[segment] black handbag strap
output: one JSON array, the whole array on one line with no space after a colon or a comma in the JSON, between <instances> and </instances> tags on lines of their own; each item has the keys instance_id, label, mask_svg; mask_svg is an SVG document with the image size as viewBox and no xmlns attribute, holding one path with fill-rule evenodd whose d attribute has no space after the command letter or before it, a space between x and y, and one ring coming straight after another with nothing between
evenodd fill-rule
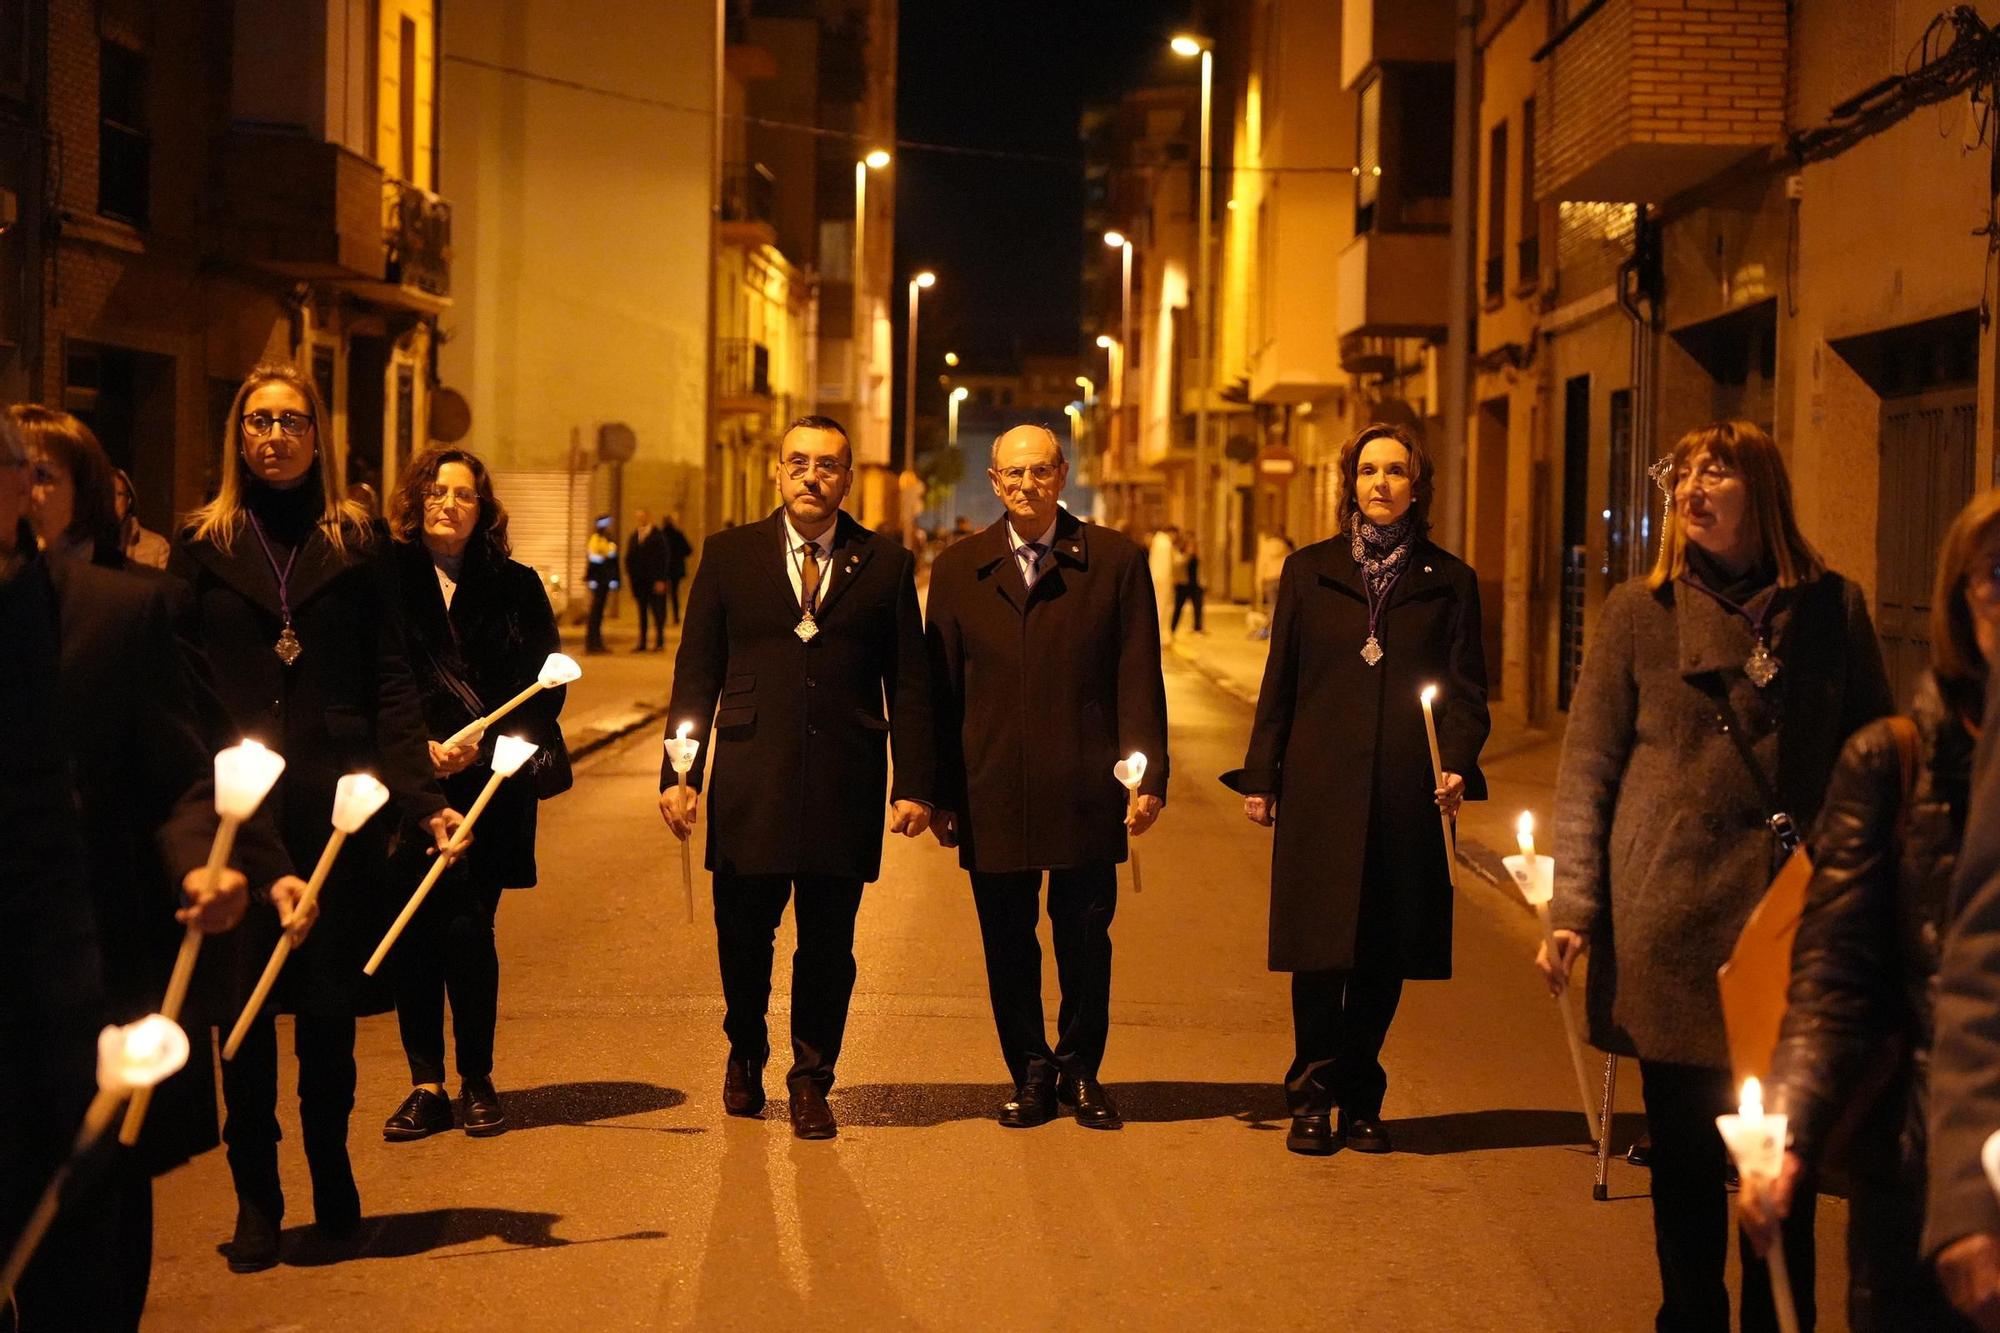
<instances>
[{"instance_id":1,"label":"black handbag strap","mask_svg":"<svg viewBox=\"0 0 2000 1333\"><path fill-rule=\"evenodd\" d=\"M1722 715L1724 730L1731 739L1768 813L1765 822L1777 839L1780 862L1800 846L1801 835L1794 821L1785 809L1775 782L1765 771L1756 756L1725 687L1717 691L1717 706Z\"/></svg>"}]
</instances>

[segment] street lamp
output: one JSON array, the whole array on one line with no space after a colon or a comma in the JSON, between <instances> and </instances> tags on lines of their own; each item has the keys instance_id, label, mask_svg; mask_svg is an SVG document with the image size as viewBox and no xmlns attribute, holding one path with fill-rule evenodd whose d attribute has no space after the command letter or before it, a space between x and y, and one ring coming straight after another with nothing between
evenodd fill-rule
<instances>
[{"instance_id":1,"label":"street lamp","mask_svg":"<svg viewBox=\"0 0 2000 1333\"><path fill-rule=\"evenodd\" d=\"M959 357L955 352L947 351L944 355L944 362L947 367L957 367L959 364Z\"/></svg>"},{"instance_id":2,"label":"street lamp","mask_svg":"<svg viewBox=\"0 0 2000 1333\"><path fill-rule=\"evenodd\" d=\"M907 369L905 385L905 414L904 447L902 463L904 472L913 471L915 455L915 404L916 400L919 297L921 290L934 286L937 279L933 272L926 270L915 274L908 282Z\"/></svg>"},{"instance_id":3,"label":"street lamp","mask_svg":"<svg viewBox=\"0 0 2000 1333\"><path fill-rule=\"evenodd\" d=\"M868 316L868 304L864 298L866 254L865 245L867 172L886 168L892 160L888 151L877 147L855 163L855 208L854 253L851 277L852 289L851 334L854 340L851 368L852 389L850 401L857 428L866 431L862 408L872 356L872 339Z\"/></svg>"},{"instance_id":4,"label":"street lamp","mask_svg":"<svg viewBox=\"0 0 2000 1333\"><path fill-rule=\"evenodd\" d=\"M1064 406L1064 412L1069 420L1070 428L1070 450L1073 455L1078 452L1079 425L1082 414L1081 406L1074 401Z\"/></svg>"},{"instance_id":5,"label":"street lamp","mask_svg":"<svg viewBox=\"0 0 2000 1333\"><path fill-rule=\"evenodd\" d=\"M1206 529L1208 505L1207 464L1207 405L1211 390L1213 342L1210 283L1210 215L1212 208L1212 134L1211 127L1214 59L1213 42L1186 33L1174 36L1169 47L1177 56L1200 59L1199 182L1198 246L1195 303L1202 380L1197 384L1195 459L1196 477L1194 527L1201 550L1217 550Z\"/></svg>"},{"instance_id":6,"label":"street lamp","mask_svg":"<svg viewBox=\"0 0 2000 1333\"><path fill-rule=\"evenodd\" d=\"M1084 403L1087 405L1095 401L1095 382L1087 376L1078 375L1073 382L1084 391Z\"/></svg>"},{"instance_id":7,"label":"street lamp","mask_svg":"<svg viewBox=\"0 0 2000 1333\"><path fill-rule=\"evenodd\" d=\"M1114 407L1122 405L1124 394L1125 367L1124 362L1124 347L1118 339L1101 333L1095 340L1096 347L1107 351L1107 374Z\"/></svg>"},{"instance_id":8,"label":"street lamp","mask_svg":"<svg viewBox=\"0 0 2000 1333\"><path fill-rule=\"evenodd\" d=\"M953 389L947 399L948 415L948 444L955 448L958 438L960 404L969 397L969 388L960 386Z\"/></svg>"},{"instance_id":9,"label":"street lamp","mask_svg":"<svg viewBox=\"0 0 2000 1333\"><path fill-rule=\"evenodd\" d=\"M1119 343L1127 350L1132 346L1132 305L1133 243L1119 231L1113 230L1105 233L1104 240L1106 245L1122 251L1121 312ZM1122 372L1114 384L1114 405L1122 410L1127 404L1127 387Z\"/></svg>"}]
</instances>

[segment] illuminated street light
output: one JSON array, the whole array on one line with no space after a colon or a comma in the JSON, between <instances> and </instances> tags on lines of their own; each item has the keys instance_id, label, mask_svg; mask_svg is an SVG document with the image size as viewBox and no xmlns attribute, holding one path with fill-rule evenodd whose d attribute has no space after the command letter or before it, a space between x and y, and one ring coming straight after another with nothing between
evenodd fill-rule
<instances>
[{"instance_id":1,"label":"illuminated street light","mask_svg":"<svg viewBox=\"0 0 2000 1333\"><path fill-rule=\"evenodd\" d=\"M1132 306L1133 246L1131 241L1119 231L1113 230L1105 233L1104 239L1106 244L1121 251L1121 312L1119 341L1123 347L1130 348L1132 338ZM1112 385L1114 406L1122 411L1126 405L1128 392L1124 374L1125 366L1121 363L1120 372Z\"/></svg>"},{"instance_id":2,"label":"illuminated street light","mask_svg":"<svg viewBox=\"0 0 2000 1333\"><path fill-rule=\"evenodd\" d=\"M1095 341L1095 345L1101 349L1111 349L1115 340L1108 335L1100 334Z\"/></svg>"},{"instance_id":3,"label":"illuminated street light","mask_svg":"<svg viewBox=\"0 0 2000 1333\"><path fill-rule=\"evenodd\" d=\"M1128 242L1122 233L1116 230L1109 230L1104 235L1104 243L1108 246L1115 249L1127 246Z\"/></svg>"},{"instance_id":4,"label":"illuminated street light","mask_svg":"<svg viewBox=\"0 0 2000 1333\"><path fill-rule=\"evenodd\" d=\"M950 393L947 400L948 414L948 445L955 447L958 439L960 404L969 397L969 389L960 385Z\"/></svg>"},{"instance_id":5,"label":"illuminated street light","mask_svg":"<svg viewBox=\"0 0 2000 1333\"><path fill-rule=\"evenodd\" d=\"M913 275L908 284L907 366L905 385L905 423L902 471L913 475L915 455L914 441L916 417L915 409L916 399L919 304L920 291L934 286L937 280L934 272L926 270ZM914 514L906 517L906 529L914 522Z\"/></svg>"},{"instance_id":6,"label":"illuminated street light","mask_svg":"<svg viewBox=\"0 0 2000 1333\"><path fill-rule=\"evenodd\" d=\"M888 166L892 160L891 154L886 150L878 148L867 153L863 160L864 164L871 170L880 170Z\"/></svg>"},{"instance_id":7,"label":"illuminated street light","mask_svg":"<svg viewBox=\"0 0 2000 1333\"><path fill-rule=\"evenodd\" d=\"M856 427L866 429L861 406L866 396L872 365L871 351L873 340L869 334L865 276L866 190L868 171L884 169L892 159L888 151L877 147L855 163L855 216L852 276L854 325L851 331L858 354L853 358L851 395Z\"/></svg>"},{"instance_id":8,"label":"illuminated street light","mask_svg":"<svg viewBox=\"0 0 2000 1333\"><path fill-rule=\"evenodd\" d=\"M924 271L915 275L912 281L917 288L927 289L934 286L937 280L934 272Z\"/></svg>"},{"instance_id":9,"label":"illuminated street light","mask_svg":"<svg viewBox=\"0 0 2000 1333\"><path fill-rule=\"evenodd\" d=\"M1073 382L1084 391L1084 403L1088 404L1095 400L1095 385L1093 380L1086 376L1078 375Z\"/></svg>"},{"instance_id":10,"label":"illuminated street light","mask_svg":"<svg viewBox=\"0 0 2000 1333\"><path fill-rule=\"evenodd\" d=\"M1212 117L1214 50L1212 42L1189 33L1174 36L1169 46L1178 57L1200 59L1199 196L1196 284L1193 303L1197 327L1201 380L1196 386L1196 427L1194 447L1194 528L1197 541L1204 550L1216 549L1217 543L1209 542L1208 402L1213 386L1213 318L1210 285L1210 237L1213 181L1212 148Z\"/></svg>"},{"instance_id":11,"label":"illuminated street light","mask_svg":"<svg viewBox=\"0 0 2000 1333\"><path fill-rule=\"evenodd\" d=\"M959 358L955 352L947 351L944 356L944 362L947 367L955 367L959 365Z\"/></svg>"}]
</instances>

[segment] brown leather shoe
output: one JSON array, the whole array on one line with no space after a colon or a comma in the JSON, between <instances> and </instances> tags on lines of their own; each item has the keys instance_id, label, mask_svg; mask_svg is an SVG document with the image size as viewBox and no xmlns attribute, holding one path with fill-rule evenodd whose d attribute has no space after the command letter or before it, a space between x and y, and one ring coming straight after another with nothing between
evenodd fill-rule
<instances>
[{"instance_id":1,"label":"brown leather shoe","mask_svg":"<svg viewBox=\"0 0 2000 1333\"><path fill-rule=\"evenodd\" d=\"M727 1114L740 1117L760 1116L766 1105L766 1095L761 1080L761 1068L753 1068L749 1062L732 1058L727 1062L723 1095L723 1103Z\"/></svg>"},{"instance_id":2,"label":"brown leather shoe","mask_svg":"<svg viewBox=\"0 0 2000 1333\"><path fill-rule=\"evenodd\" d=\"M1076 1123L1086 1128L1110 1130L1122 1127L1122 1117L1104 1089L1094 1078L1079 1078L1074 1081L1070 1097L1066 1099L1071 1107Z\"/></svg>"},{"instance_id":3,"label":"brown leather shoe","mask_svg":"<svg viewBox=\"0 0 2000 1333\"><path fill-rule=\"evenodd\" d=\"M1303 1155L1331 1155L1336 1147L1330 1116L1324 1113L1318 1114L1305 1113L1293 1116L1286 1140L1287 1151Z\"/></svg>"},{"instance_id":4,"label":"brown leather shoe","mask_svg":"<svg viewBox=\"0 0 2000 1333\"><path fill-rule=\"evenodd\" d=\"M808 1081L793 1086L790 1093L789 1109L795 1136L804 1140L832 1139L837 1133L837 1123L818 1084Z\"/></svg>"}]
</instances>

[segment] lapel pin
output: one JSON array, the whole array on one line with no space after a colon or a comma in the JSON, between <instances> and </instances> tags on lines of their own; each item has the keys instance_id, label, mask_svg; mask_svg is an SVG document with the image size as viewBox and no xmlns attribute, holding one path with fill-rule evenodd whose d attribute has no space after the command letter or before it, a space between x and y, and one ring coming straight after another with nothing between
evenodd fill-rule
<instances>
[{"instance_id":1,"label":"lapel pin","mask_svg":"<svg viewBox=\"0 0 2000 1333\"><path fill-rule=\"evenodd\" d=\"M1428 574L1433 572L1433 566L1427 565L1422 568L1424 573Z\"/></svg>"}]
</instances>

